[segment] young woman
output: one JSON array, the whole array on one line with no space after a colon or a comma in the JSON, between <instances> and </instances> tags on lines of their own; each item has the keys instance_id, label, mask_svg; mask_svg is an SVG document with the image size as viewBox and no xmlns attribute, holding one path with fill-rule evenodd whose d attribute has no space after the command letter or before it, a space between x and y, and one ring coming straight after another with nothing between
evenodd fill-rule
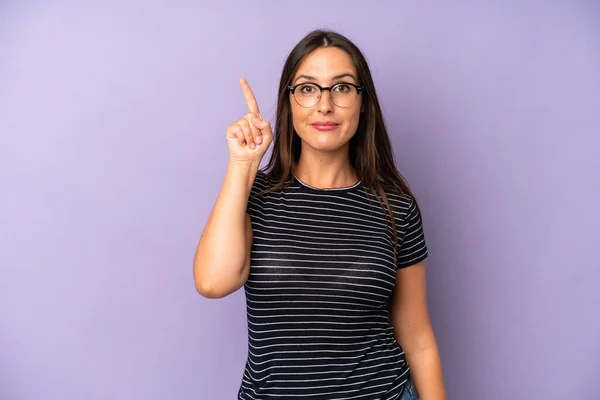
<instances>
[{"instance_id":1,"label":"young woman","mask_svg":"<svg viewBox=\"0 0 600 400\"><path fill-rule=\"evenodd\" d=\"M240 80L249 112L225 130L229 146L229 162L222 188L202 234L194 259L194 277L197 291L207 298L221 298L245 287L249 340L248 355L238 399L411 399L442 400L446 398L439 353L427 310L424 260L427 255L419 208L405 181L395 167L392 150L367 62L359 49L345 37L334 32L318 30L303 37L288 57L280 81L275 133L261 114L248 82ZM273 153L265 170L259 170L259 163L274 138Z\"/></svg>"}]
</instances>

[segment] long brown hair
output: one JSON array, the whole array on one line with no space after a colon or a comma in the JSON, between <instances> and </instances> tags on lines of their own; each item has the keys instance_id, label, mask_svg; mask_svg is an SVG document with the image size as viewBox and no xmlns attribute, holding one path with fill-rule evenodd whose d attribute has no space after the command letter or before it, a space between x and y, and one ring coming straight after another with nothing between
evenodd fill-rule
<instances>
[{"instance_id":1,"label":"long brown hair","mask_svg":"<svg viewBox=\"0 0 600 400\"><path fill-rule=\"evenodd\" d=\"M350 141L350 161L361 184L376 196L390 219L395 245L397 247L396 227L392 209L385 193L407 194L414 197L406 181L396 168L393 152L369 67L365 57L356 45L339 33L327 30L315 30L306 35L293 49L286 60L280 79L273 150L269 161L265 169L269 177L278 183L268 191L277 190L287 186L293 179L293 166L299 160L301 149L301 140L293 128L290 98L288 88L301 63L307 55L318 48L332 46L343 50L350 56L357 71L359 83L364 86L362 103L363 107L356 133Z\"/></svg>"}]
</instances>

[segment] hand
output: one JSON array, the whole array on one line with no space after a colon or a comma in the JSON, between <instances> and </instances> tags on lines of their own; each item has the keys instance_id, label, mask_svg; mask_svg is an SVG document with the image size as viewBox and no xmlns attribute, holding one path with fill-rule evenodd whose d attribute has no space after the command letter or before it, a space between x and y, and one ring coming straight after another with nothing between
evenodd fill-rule
<instances>
[{"instance_id":1,"label":"hand","mask_svg":"<svg viewBox=\"0 0 600 400\"><path fill-rule=\"evenodd\" d=\"M258 165L273 140L273 135L270 124L268 121L262 119L256 100L251 89L246 80L242 78L240 82L246 101L248 112L245 116L228 127L226 131L226 135L228 142L230 161L241 162L256 162Z\"/></svg>"}]
</instances>

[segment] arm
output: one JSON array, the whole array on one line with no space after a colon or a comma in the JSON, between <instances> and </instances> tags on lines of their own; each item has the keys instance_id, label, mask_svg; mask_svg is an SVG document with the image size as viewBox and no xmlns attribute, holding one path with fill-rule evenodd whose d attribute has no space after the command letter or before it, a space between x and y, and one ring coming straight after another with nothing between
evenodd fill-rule
<instances>
[{"instance_id":1,"label":"arm","mask_svg":"<svg viewBox=\"0 0 600 400\"><path fill-rule=\"evenodd\" d=\"M244 163L230 162L220 191L215 204L207 221L199 242L194 257L193 268L195 287L200 294L208 298L219 298L229 295L243 286L249 274L251 249L253 240L250 219L246 212L247 202L258 168L253 162Z\"/></svg>"},{"instance_id":2,"label":"arm","mask_svg":"<svg viewBox=\"0 0 600 400\"><path fill-rule=\"evenodd\" d=\"M253 235L250 218L246 212L248 201L261 160L273 139L273 135L268 121L263 120L254 96L250 87L245 79L240 80L249 112L246 116L228 127L226 131L229 150L229 162L225 178L215 204L206 223L194 256L193 269L195 287L200 294L208 298L221 298L233 293L243 286L249 276Z\"/></svg>"},{"instance_id":3,"label":"arm","mask_svg":"<svg viewBox=\"0 0 600 400\"><path fill-rule=\"evenodd\" d=\"M398 269L396 283L390 306L390 316L396 339L404 350L414 384L420 398L424 400L446 400L446 394L443 380L441 360L433 329L430 321L427 304L426 289L425 261L422 261L412 266Z\"/></svg>"}]
</instances>

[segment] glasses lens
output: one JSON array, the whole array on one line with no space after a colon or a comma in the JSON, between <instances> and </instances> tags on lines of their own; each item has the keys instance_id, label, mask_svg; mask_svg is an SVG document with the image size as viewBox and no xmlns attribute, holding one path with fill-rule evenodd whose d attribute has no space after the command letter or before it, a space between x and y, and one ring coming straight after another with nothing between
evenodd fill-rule
<instances>
[{"instance_id":1,"label":"glasses lens","mask_svg":"<svg viewBox=\"0 0 600 400\"><path fill-rule=\"evenodd\" d=\"M333 103L339 107L348 107L352 105L355 101L357 97L357 90L354 86L342 83L333 86L331 90L331 98Z\"/></svg>"},{"instance_id":2,"label":"glasses lens","mask_svg":"<svg viewBox=\"0 0 600 400\"><path fill-rule=\"evenodd\" d=\"M316 85L310 84L302 84L297 86L294 92L294 96L299 105L303 107L311 107L317 104L319 100L320 96L320 89Z\"/></svg>"}]
</instances>

